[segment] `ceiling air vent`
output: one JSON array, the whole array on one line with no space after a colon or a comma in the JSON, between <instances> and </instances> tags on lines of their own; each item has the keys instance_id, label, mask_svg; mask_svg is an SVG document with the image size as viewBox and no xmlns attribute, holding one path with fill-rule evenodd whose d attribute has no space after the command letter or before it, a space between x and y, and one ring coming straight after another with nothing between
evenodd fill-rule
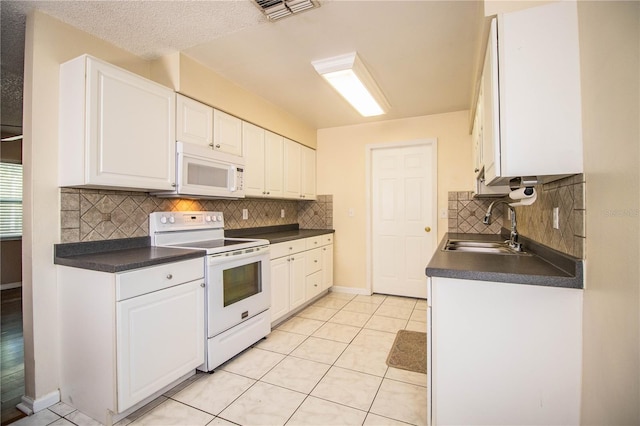
<instances>
[{"instance_id":1,"label":"ceiling air vent","mask_svg":"<svg viewBox=\"0 0 640 426\"><path fill-rule=\"evenodd\" d=\"M318 4L311 0L255 0L256 3L268 18L273 21L310 9L318 7Z\"/></svg>"}]
</instances>

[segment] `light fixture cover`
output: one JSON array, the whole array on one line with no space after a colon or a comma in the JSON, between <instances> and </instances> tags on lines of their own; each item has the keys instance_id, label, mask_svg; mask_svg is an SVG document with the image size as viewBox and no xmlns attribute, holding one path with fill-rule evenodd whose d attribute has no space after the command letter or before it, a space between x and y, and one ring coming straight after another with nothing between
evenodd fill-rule
<instances>
[{"instance_id":1,"label":"light fixture cover","mask_svg":"<svg viewBox=\"0 0 640 426\"><path fill-rule=\"evenodd\" d=\"M355 52L327 59L311 62L318 73L324 77L360 114L366 117L380 115L385 113L389 110L390 106L384 95L356 53Z\"/></svg>"}]
</instances>

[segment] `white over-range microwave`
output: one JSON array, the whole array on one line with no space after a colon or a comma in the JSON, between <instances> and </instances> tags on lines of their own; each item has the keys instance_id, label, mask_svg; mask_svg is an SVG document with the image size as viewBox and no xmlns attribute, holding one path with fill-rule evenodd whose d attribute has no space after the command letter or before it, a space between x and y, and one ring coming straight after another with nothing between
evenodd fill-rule
<instances>
[{"instance_id":1,"label":"white over-range microwave","mask_svg":"<svg viewBox=\"0 0 640 426\"><path fill-rule=\"evenodd\" d=\"M161 197L182 197L187 198L191 197L204 198L244 198L244 159L238 156L218 151L199 145L181 142L176 142L176 189L172 191L156 192L152 194Z\"/></svg>"}]
</instances>

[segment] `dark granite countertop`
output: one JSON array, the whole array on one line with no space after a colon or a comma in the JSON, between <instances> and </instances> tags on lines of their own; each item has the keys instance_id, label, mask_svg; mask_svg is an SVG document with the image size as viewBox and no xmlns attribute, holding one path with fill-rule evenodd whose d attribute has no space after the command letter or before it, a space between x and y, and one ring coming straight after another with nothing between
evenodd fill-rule
<instances>
[{"instance_id":1,"label":"dark granite countertop","mask_svg":"<svg viewBox=\"0 0 640 426\"><path fill-rule=\"evenodd\" d=\"M54 248L54 263L60 265L111 273L121 272L161 264L186 260L203 257L207 253L203 250L194 250L151 246L149 237L120 239L78 243L56 244Z\"/></svg>"},{"instance_id":2,"label":"dark granite countertop","mask_svg":"<svg viewBox=\"0 0 640 426\"><path fill-rule=\"evenodd\" d=\"M426 268L426 276L511 283L583 289L583 264L582 260L561 253L522 237L520 239L524 244L525 250L531 254L523 256L515 255L503 255L480 253L442 251L447 239L470 239L504 241L505 235L458 234L450 233L445 235L443 239Z\"/></svg>"},{"instance_id":3,"label":"dark granite countertop","mask_svg":"<svg viewBox=\"0 0 640 426\"><path fill-rule=\"evenodd\" d=\"M306 238L333 233L336 232L332 229L299 229L299 224L293 224L289 225L284 225L264 227L251 228L231 230L225 230L225 237L246 238L252 238L267 239L273 244L289 241L297 239Z\"/></svg>"}]
</instances>

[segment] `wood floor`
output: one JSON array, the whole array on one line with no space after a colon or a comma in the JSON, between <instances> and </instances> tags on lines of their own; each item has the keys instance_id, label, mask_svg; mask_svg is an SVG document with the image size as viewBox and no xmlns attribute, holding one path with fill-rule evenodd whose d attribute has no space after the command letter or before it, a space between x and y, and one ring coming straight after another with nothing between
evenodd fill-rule
<instances>
[{"instance_id":1,"label":"wood floor","mask_svg":"<svg viewBox=\"0 0 640 426\"><path fill-rule=\"evenodd\" d=\"M1 335L1 422L2 426L6 425L25 415L14 407L21 402L21 398L24 394L24 350L22 324L22 305L21 288L0 291L1 307L0 323Z\"/></svg>"}]
</instances>

